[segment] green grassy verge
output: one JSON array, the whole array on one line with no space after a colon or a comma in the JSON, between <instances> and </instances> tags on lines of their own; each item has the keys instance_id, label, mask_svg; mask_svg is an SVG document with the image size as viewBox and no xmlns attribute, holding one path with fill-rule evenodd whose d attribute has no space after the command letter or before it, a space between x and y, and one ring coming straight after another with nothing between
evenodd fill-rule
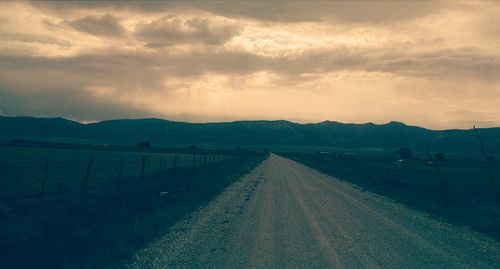
<instances>
[{"instance_id":1,"label":"green grassy verge","mask_svg":"<svg viewBox=\"0 0 500 269\"><path fill-rule=\"evenodd\" d=\"M246 157L199 167L195 169L187 169L178 168L174 177L173 170L165 170L164 174L146 178L144 182L137 184L125 184L118 187L113 184L111 188L99 188L96 182L95 191L90 192L85 196L77 192L69 192L65 195L55 196L41 204L28 200L4 199L0 201L0 268L102 268L128 258L146 244L168 229L172 224L181 219L198 207L211 200L227 186L257 165L264 159L265 155L248 155Z\"/></svg>"},{"instance_id":2,"label":"green grassy verge","mask_svg":"<svg viewBox=\"0 0 500 269\"><path fill-rule=\"evenodd\" d=\"M411 208L425 212L450 223L467 226L472 229L500 240L500 202L496 199L496 195L483 161L454 159L436 162L440 171L442 182L441 185L433 163L423 159L417 159L401 161L391 156L376 156L353 154L286 153L281 155L290 158L334 177L351 182L364 189L386 196L406 205ZM490 166L496 181L500 184L500 162L492 162Z\"/></svg>"}]
</instances>

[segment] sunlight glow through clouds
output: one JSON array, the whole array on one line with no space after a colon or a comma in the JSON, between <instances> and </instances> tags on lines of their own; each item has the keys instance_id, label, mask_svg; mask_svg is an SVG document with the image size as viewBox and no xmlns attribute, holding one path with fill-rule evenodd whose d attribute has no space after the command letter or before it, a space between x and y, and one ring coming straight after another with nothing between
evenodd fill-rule
<instances>
[{"instance_id":1,"label":"sunlight glow through clouds","mask_svg":"<svg viewBox=\"0 0 500 269\"><path fill-rule=\"evenodd\" d=\"M84 121L126 117L161 117L176 120L204 121L252 119L283 119L305 122L329 120L352 122L385 122L397 120L432 128L467 128L472 124L500 125L500 76L500 31L499 4L491 1L437 2L352 2L286 2L279 3L245 2L240 5L211 2L130 2L0 2L0 97L0 109L7 115L65 116ZM84 109L89 101L100 108L101 116ZM55 96L56 100L39 100L44 96ZM67 107L75 107L75 113L68 112ZM11 100L25 100L18 103Z\"/></svg>"}]
</instances>

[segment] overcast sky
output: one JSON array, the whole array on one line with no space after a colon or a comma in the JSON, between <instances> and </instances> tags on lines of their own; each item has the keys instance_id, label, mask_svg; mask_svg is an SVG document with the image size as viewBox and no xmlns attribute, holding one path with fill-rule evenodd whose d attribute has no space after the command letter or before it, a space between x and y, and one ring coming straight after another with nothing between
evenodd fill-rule
<instances>
[{"instance_id":1,"label":"overcast sky","mask_svg":"<svg viewBox=\"0 0 500 269\"><path fill-rule=\"evenodd\" d=\"M246 1L220 2L85 2L0 2L0 115L60 116L84 122L115 118L155 117L198 122L249 119L283 119L301 122L317 122L327 120L362 123L367 122L383 123L394 120L435 129L500 126L500 1L483 1L333 2L254 2Z\"/></svg>"}]
</instances>

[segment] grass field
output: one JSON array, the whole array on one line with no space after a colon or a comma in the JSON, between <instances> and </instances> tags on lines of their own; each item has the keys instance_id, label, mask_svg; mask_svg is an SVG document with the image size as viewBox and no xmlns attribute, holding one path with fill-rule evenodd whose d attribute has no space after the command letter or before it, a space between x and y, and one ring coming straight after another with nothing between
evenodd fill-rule
<instances>
[{"instance_id":1,"label":"grass field","mask_svg":"<svg viewBox=\"0 0 500 269\"><path fill-rule=\"evenodd\" d=\"M236 157L234 152L213 152L174 153L139 151L124 151L88 150L65 148L67 149L31 147L5 147L0 147L0 198L9 199L20 199L39 198L41 186L47 165L46 185L44 191L45 196L49 198L54 196L71 195L80 192L89 167L89 161L92 161L88 174L88 192L97 191L107 188L113 188L119 185L136 184L142 180L153 180L157 178L164 177L173 172L174 167L178 170L190 170L220 162L224 162ZM144 171L141 173L143 157L144 159Z\"/></svg>"},{"instance_id":2,"label":"grass field","mask_svg":"<svg viewBox=\"0 0 500 269\"><path fill-rule=\"evenodd\" d=\"M0 239L0 268L105 268L118 264L148 242L167 230L169 226L215 196L228 185L262 161L268 155L254 152L242 153L223 151L181 153L118 151L17 147L2 147L0 154L1 161L0 170ZM40 189L44 173L45 163L49 163L44 202L40 202ZM82 188L89 161L92 157L88 180L88 191L83 195ZM120 161L123 157L122 174L119 184ZM143 156L145 161L143 177L141 171Z\"/></svg>"},{"instance_id":3,"label":"grass field","mask_svg":"<svg viewBox=\"0 0 500 269\"><path fill-rule=\"evenodd\" d=\"M479 159L469 159L457 157L435 162L438 167L442 182L441 184L433 162L426 159L419 158L401 161L395 155L365 154L358 152L354 154L344 153L325 153L321 154L317 153L284 153L284 155L340 179L349 181L364 189L384 195L403 203L410 207L426 212L453 223L468 226L475 230L492 236L500 241L500 203L486 168L487 163ZM495 180L500 185L500 162L488 162Z\"/></svg>"}]
</instances>

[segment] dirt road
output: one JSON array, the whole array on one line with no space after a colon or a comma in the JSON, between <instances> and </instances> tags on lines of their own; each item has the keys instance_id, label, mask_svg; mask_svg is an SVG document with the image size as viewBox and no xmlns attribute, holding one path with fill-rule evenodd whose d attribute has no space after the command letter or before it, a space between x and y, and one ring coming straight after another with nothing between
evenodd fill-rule
<instances>
[{"instance_id":1,"label":"dirt road","mask_svg":"<svg viewBox=\"0 0 500 269\"><path fill-rule=\"evenodd\" d=\"M500 268L500 243L464 228L450 225L433 219L421 213L410 210L386 198L362 191L352 185L327 176L293 161L272 155L251 173L229 187L215 200L169 230L167 234L138 253L128 264L129 268Z\"/></svg>"}]
</instances>

